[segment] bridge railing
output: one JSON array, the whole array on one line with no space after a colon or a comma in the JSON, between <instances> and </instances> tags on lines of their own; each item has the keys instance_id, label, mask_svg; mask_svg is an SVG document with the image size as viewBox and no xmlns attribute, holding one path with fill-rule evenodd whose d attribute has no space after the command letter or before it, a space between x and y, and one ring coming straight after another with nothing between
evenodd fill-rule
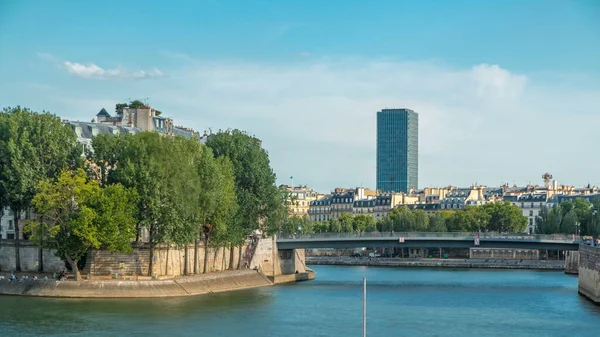
<instances>
[{"instance_id":1,"label":"bridge railing","mask_svg":"<svg viewBox=\"0 0 600 337\"><path fill-rule=\"evenodd\" d=\"M278 239L300 239L355 238L383 238L390 237L397 238L401 237L408 238L453 238L474 239L478 234L476 233L454 232L353 232L351 233L328 233L300 234L280 235ZM480 239L496 239L519 240L553 241L560 242L573 243L582 242L581 238L577 236L565 234L537 234L515 233L497 233L488 232L479 234Z\"/></svg>"}]
</instances>

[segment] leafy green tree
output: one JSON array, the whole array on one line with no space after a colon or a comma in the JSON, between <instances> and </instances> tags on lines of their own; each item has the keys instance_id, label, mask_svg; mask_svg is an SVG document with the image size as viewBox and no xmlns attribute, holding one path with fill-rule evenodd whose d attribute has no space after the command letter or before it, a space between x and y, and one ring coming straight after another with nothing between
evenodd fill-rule
<instances>
[{"instance_id":1,"label":"leafy green tree","mask_svg":"<svg viewBox=\"0 0 600 337\"><path fill-rule=\"evenodd\" d=\"M77 145L76 136L70 126L63 125L59 117L46 112L37 113L25 108L18 107L14 108L5 108L0 114L0 207L9 206L13 213L15 228L15 250L16 270L21 271L20 254L20 232L19 219L22 212L29 209L36 190L37 183L45 179L52 179L58 176L63 169L72 168L80 164L81 148ZM40 265L41 270L44 265Z\"/></svg>"},{"instance_id":2,"label":"leafy green tree","mask_svg":"<svg viewBox=\"0 0 600 337\"><path fill-rule=\"evenodd\" d=\"M388 215L383 216L377 223L378 230L382 232L389 232L393 231L394 227L394 223L391 218L388 213Z\"/></svg>"},{"instance_id":3,"label":"leafy green tree","mask_svg":"<svg viewBox=\"0 0 600 337\"><path fill-rule=\"evenodd\" d=\"M314 224L309 218L309 217L305 215L306 216L300 217L298 218L300 223L300 229L302 234L310 234L314 233Z\"/></svg>"},{"instance_id":4,"label":"leafy green tree","mask_svg":"<svg viewBox=\"0 0 600 337\"><path fill-rule=\"evenodd\" d=\"M429 228L428 228L430 232L445 232L447 231L446 224L446 219L444 215L440 213L437 213L429 217Z\"/></svg>"},{"instance_id":5,"label":"leafy green tree","mask_svg":"<svg viewBox=\"0 0 600 337\"><path fill-rule=\"evenodd\" d=\"M415 220L414 222L414 226L413 231L422 232L427 231L430 224L430 220L427 216L423 210L418 209L412 211Z\"/></svg>"},{"instance_id":6,"label":"leafy green tree","mask_svg":"<svg viewBox=\"0 0 600 337\"><path fill-rule=\"evenodd\" d=\"M585 199L581 198L576 198L573 202L573 209L575 213L576 219L577 224L578 222L578 227L584 229L589 227L588 223L591 221L591 214L593 210L593 204Z\"/></svg>"},{"instance_id":7,"label":"leafy green tree","mask_svg":"<svg viewBox=\"0 0 600 337\"><path fill-rule=\"evenodd\" d=\"M550 234L549 223L549 211L547 207L546 206L542 206L537 216L535 217L536 231L537 234Z\"/></svg>"},{"instance_id":8,"label":"leafy green tree","mask_svg":"<svg viewBox=\"0 0 600 337\"><path fill-rule=\"evenodd\" d=\"M220 237L226 237L227 227L231 224L238 209L235 187L235 177L234 168L227 157L216 158L217 170L217 192L215 196L217 202L212 213L208 216L208 222L213 225L212 236L216 235ZM204 269L205 273L207 269L206 265L208 261L206 259Z\"/></svg>"},{"instance_id":9,"label":"leafy green tree","mask_svg":"<svg viewBox=\"0 0 600 337\"><path fill-rule=\"evenodd\" d=\"M393 230L399 232L412 231L416 228L415 224L416 219L412 211L405 206L393 209L390 213L390 217L393 223Z\"/></svg>"},{"instance_id":10,"label":"leafy green tree","mask_svg":"<svg viewBox=\"0 0 600 337\"><path fill-rule=\"evenodd\" d=\"M576 234L577 230L576 231L577 221L577 217L574 209L572 209L567 213L565 214L562 220L560 227L560 231L561 233L570 234Z\"/></svg>"},{"instance_id":11,"label":"leafy green tree","mask_svg":"<svg viewBox=\"0 0 600 337\"><path fill-rule=\"evenodd\" d=\"M546 234L550 234L559 233L562 221L563 215L562 208L560 205L556 205L550 209L546 226Z\"/></svg>"},{"instance_id":12,"label":"leafy green tree","mask_svg":"<svg viewBox=\"0 0 600 337\"><path fill-rule=\"evenodd\" d=\"M509 202L492 202L480 206L481 209L490 216L487 228L489 231L514 233L523 232L527 227L528 222L527 217L523 216L521 209L513 205Z\"/></svg>"},{"instance_id":13,"label":"leafy green tree","mask_svg":"<svg viewBox=\"0 0 600 337\"><path fill-rule=\"evenodd\" d=\"M448 231L459 232L471 232L484 231L486 229L491 217L488 213L484 211L482 207L467 206L466 209L454 211L447 220L446 224Z\"/></svg>"},{"instance_id":14,"label":"leafy green tree","mask_svg":"<svg viewBox=\"0 0 600 337\"><path fill-rule=\"evenodd\" d=\"M376 227L374 218L372 216L364 214L358 214L354 216L354 231L359 232L370 232L377 231L377 227Z\"/></svg>"},{"instance_id":15,"label":"leafy green tree","mask_svg":"<svg viewBox=\"0 0 600 337\"><path fill-rule=\"evenodd\" d=\"M329 222L325 221L319 221L321 222L316 222L314 226L314 232L317 233L326 233L330 232L329 226Z\"/></svg>"},{"instance_id":16,"label":"leafy green tree","mask_svg":"<svg viewBox=\"0 0 600 337\"><path fill-rule=\"evenodd\" d=\"M260 229L266 233L274 233L280 230L276 222L269 219L280 219L281 194L275 183L275 175L271 169L268 154L261 146L261 141L238 130L233 130L214 134L209 137L206 145L212 149L216 157L226 156L232 162L235 174L236 195L239 206L235 219L229 229L232 246L241 246L247 236L255 229Z\"/></svg>"},{"instance_id":17,"label":"leafy green tree","mask_svg":"<svg viewBox=\"0 0 600 337\"><path fill-rule=\"evenodd\" d=\"M350 233L354 231L354 220L353 216L347 213L343 213L337 219L340 224L342 233Z\"/></svg>"},{"instance_id":18,"label":"leafy green tree","mask_svg":"<svg viewBox=\"0 0 600 337\"><path fill-rule=\"evenodd\" d=\"M173 157L172 153L178 153L177 144L169 137L163 137L156 133L144 132L125 138L121 155L117 169L109 177L109 183L121 183L125 186L134 189L139 197L137 204L138 234L143 227L148 230L150 250L149 263L149 275L154 275L154 251L157 244L180 242L189 238L189 233L181 233L182 225L185 220L180 212L182 206L177 203L182 200L183 192L178 192L177 188L183 180L176 165L181 162Z\"/></svg>"},{"instance_id":19,"label":"leafy green tree","mask_svg":"<svg viewBox=\"0 0 600 337\"><path fill-rule=\"evenodd\" d=\"M61 174L56 182L42 181L38 184L37 192L32 202L43 222L33 221L28 223L27 230L33 234L33 240L39 242L35 234L40 233L39 226L44 226L51 240L45 240L47 246L56 249L57 255L68 262L75 274L77 281L81 280L78 262L89 249L103 247L111 251L131 252L131 242L135 235L135 219L132 205L136 198L135 192L127 190L121 185L113 185L102 190L96 181L88 181L85 172L79 168L76 172L65 171Z\"/></svg>"},{"instance_id":20,"label":"leafy green tree","mask_svg":"<svg viewBox=\"0 0 600 337\"><path fill-rule=\"evenodd\" d=\"M342 232L342 227L340 222L339 219L337 219L331 218L329 221L329 228L332 233L338 233Z\"/></svg>"}]
</instances>

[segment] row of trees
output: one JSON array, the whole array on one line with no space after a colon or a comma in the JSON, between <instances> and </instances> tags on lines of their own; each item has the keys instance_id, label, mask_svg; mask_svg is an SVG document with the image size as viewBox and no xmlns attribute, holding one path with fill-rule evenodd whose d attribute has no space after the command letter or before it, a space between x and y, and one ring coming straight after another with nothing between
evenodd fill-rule
<instances>
[{"instance_id":1,"label":"row of trees","mask_svg":"<svg viewBox=\"0 0 600 337\"><path fill-rule=\"evenodd\" d=\"M150 247L150 262L149 275L153 274L153 256L156 245L164 244L185 247L186 268L189 260L188 243L194 243L196 257L200 240L204 240L205 247L241 247L247 235L258 228L268 233L278 231L287 216L284 198L275 185L275 176L270 166L268 155L261 147L259 140L239 130L221 132L211 136L205 147L196 140L179 137L164 137L156 133L140 133L133 135L99 135L92 139L92 150L83 157L71 127L63 125L58 117L47 113L40 114L18 107L0 112L0 206L9 206L14 212L17 224L20 212L33 207L37 215L36 221L28 221L26 229L40 245L56 249L59 256L69 263L79 278L77 263L90 248L102 248L114 251L126 252L132 250L131 241L140 241L141 232L147 231ZM200 263L195 257L193 273L200 273ZM207 272L208 255L206 251L202 272ZM21 268L18 248L16 252L17 270ZM20 245L18 231L14 245ZM232 261L229 268L234 268Z\"/></svg>"},{"instance_id":2,"label":"row of trees","mask_svg":"<svg viewBox=\"0 0 600 337\"><path fill-rule=\"evenodd\" d=\"M565 201L550 208L542 207L536 219L536 233L546 234L557 233L574 234L578 235L598 237L600 230L600 215L598 211L600 208L600 199L596 199L591 202L581 198L577 198L572 201Z\"/></svg>"},{"instance_id":3,"label":"row of trees","mask_svg":"<svg viewBox=\"0 0 600 337\"><path fill-rule=\"evenodd\" d=\"M376 222L372 216L363 214L354 215L344 214L338 218L323 222L311 222L307 217L301 218L289 218L283 228L283 234L301 233L306 234L328 232L370 232L375 231L388 232L392 231L401 232L415 231L424 232L472 232L481 231L504 232L523 232L527 226L527 218L523 216L519 208L507 202L499 202L476 206L469 206L462 210L450 211L442 211L430 216L420 209L412 210L407 207L395 208L386 216Z\"/></svg>"}]
</instances>

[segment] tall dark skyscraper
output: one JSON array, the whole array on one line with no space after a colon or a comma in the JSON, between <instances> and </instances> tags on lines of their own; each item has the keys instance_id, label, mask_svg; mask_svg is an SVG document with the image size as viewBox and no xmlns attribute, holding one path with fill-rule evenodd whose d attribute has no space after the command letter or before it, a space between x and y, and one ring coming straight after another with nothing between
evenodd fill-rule
<instances>
[{"instance_id":1,"label":"tall dark skyscraper","mask_svg":"<svg viewBox=\"0 0 600 337\"><path fill-rule=\"evenodd\" d=\"M410 189L418 187L418 114L412 110L406 109L383 109L377 113L377 189L383 192L408 192Z\"/></svg>"}]
</instances>

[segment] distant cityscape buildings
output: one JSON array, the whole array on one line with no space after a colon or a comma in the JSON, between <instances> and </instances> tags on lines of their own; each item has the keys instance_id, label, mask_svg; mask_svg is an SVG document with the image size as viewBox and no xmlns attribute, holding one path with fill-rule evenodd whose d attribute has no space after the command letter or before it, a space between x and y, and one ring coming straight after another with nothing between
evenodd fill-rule
<instances>
[{"instance_id":1,"label":"distant cityscape buildings","mask_svg":"<svg viewBox=\"0 0 600 337\"><path fill-rule=\"evenodd\" d=\"M408 193L412 190L418 188L418 114L412 110L406 109L383 109L377 113L377 139L376 178L376 189L381 192L398 193Z\"/></svg>"}]
</instances>

